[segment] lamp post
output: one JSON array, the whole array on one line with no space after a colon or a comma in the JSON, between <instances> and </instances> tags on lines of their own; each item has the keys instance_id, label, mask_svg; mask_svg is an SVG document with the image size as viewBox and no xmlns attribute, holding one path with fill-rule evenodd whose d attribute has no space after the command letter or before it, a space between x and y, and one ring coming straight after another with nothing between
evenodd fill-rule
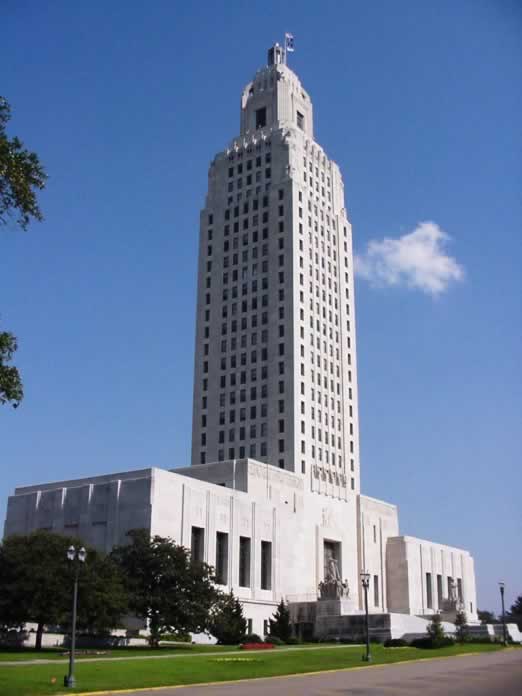
<instances>
[{"instance_id":1,"label":"lamp post","mask_svg":"<svg viewBox=\"0 0 522 696\"><path fill-rule=\"evenodd\" d=\"M365 661L371 661L369 629L368 601L368 592L370 580L370 575L367 571L363 571L360 575L364 591L365 605L365 612L366 634L366 654L361 658Z\"/></svg>"},{"instance_id":2,"label":"lamp post","mask_svg":"<svg viewBox=\"0 0 522 696\"><path fill-rule=\"evenodd\" d=\"M506 633L505 612L504 596L505 584L502 580L499 584L501 597L502 611L502 617L503 637L503 641L504 647L508 645Z\"/></svg>"},{"instance_id":3,"label":"lamp post","mask_svg":"<svg viewBox=\"0 0 522 696\"><path fill-rule=\"evenodd\" d=\"M86 549L82 547L78 549L71 545L67 551L67 558L69 562L74 563L74 579L73 602L72 615L71 638L71 642L69 658L69 666L68 675L64 677L64 686L72 688L75 687L74 666L76 634L77 604L78 584L79 574L81 565L85 562L87 554Z\"/></svg>"}]
</instances>

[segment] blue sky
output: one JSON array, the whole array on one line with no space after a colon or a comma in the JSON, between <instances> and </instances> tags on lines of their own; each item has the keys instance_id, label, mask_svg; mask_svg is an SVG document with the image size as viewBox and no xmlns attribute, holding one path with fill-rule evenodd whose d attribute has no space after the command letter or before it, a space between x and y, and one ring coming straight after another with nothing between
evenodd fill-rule
<instances>
[{"instance_id":1,"label":"blue sky","mask_svg":"<svg viewBox=\"0 0 522 696\"><path fill-rule=\"evenodd\" d=\"M88 2L3 0L0 32L1 90L14 108L10 131L39 153L51 177L41 201L46 220L23 233L9 228L0 232L0 326L15 332L21 342L16 362L23 374L27 396L19 410L0 410L0 518L4 518L6 496L18 485L152 466L174 467L188 464L190 445L198 217L205 196L208 161L238 133L240 90L264 62L268 46L291 30L297 47L290 61L314 101L316 138L341 167L361 270L356 289L363 491L399 504L401 532L469 548L475 556L480 607L499 611L497 580L506 580L508 605L522 591L521 516L521 232L522 8L516 1L369 2ZM424 222L432 222L427 240L420 232Z\"/></svg>"}]
</instances>

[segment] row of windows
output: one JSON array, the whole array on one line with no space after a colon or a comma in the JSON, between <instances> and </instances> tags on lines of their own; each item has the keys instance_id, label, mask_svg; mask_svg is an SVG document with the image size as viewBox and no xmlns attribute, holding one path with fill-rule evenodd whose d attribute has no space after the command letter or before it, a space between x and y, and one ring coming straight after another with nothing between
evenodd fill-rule
<instances>
[{"instance_id":1,"label":"row of windows","mask_svg":"<svg viewBox=\"0 0 522 696\"><path fill-rule=\"evenodd\" d=\"M242 178L238 178L235 183L238 190L243 188L243 181L244 181L246 187L252 186L253 183L260 183L262 178L262 172L259 170L252 174L248 174L244 180ZM269 180L271 177L271 167L265 167L264 174L265 180ZM234 180L229 180L227 187L228 192L232 193L234 189Z\"/></svg>"},{"instance_id":2,"label":"row of windows","mask_svg":"<svg viewBox=\"0 0 522 696\"><path fill-rule=\"evenodd\" d=\"M217 584L226 585L230 582L228 576L229 570L229 535L225 532L216 532L216 538L215 575ZM249 587L251 583L251 537L239 536L239 564L238 585L242 587ZM270 590L272 586L272 543L262 539L260 549L261 570L260 579L260 588L266 590ZM192 526L191 535L191 557L194 562L204 562L205 534L205 528Z\"/></svg>"},{"instance_id":3,"label":"row of windows","mask_svg":"<svg viewBox=\"0 0 522 696\"><path fill-rule=\"evenodd\" d=\"M246 422L248 412L246 407L241 407L238 411L238 417L240 422ZM267 403L261 403L259 410L260 418L267 418ZM249 415L251 419L256 419L258 414L258 410L256 405L250 406ZM228 416L228 423L235 423L236 419L236 409L230 409ZM278 414L284 414L285 408L285 404L284 400L278 400ZM225 425L226 421L226 411L220 411L219 418L219 425ZM202 427L205 428L207 424L207 418L204 413L202 416ZM261 435L264 436L263 423L261 426ZM279 421L280 424L285 422L283 421Z\"/></svg>"},{"instance_id":4,"label":"row of windows","mask_svg":"<svg viewBox=\"0 0 522 696\"><path fill-rule=\"evenodd\" d=\"M248 159L245 164L245 171L251 171L255 165L256 168L262 167L263 161L262 156L258 156L254 159ZM243 163L238 163L236 169L233 165L228 168L228 177L230 178L234 176L234 174L241 175L243 172ZM269 164L271 161L271 152L266 152L264 160L265 164Z\"/></svg>"},{"instance_id":5,"label":"row of windows","mask_svg":"<svg viewBox=\"0 0 522 696\"><path fill-rule=\"evenodd\" d=\"M432 609L433 605L432 573L428 572L427 571L425 575L426 579L426 602L427 608ZM443 592L443 578L441 574L437 574L436 578L437 582L437 593L438 607L441 608L444 597ZM461 603L464 601L462 579L457 577L457 584L456 591L458 599ZM452 576L447 576L447 597L451 598L454 592L454 582Z\"/></svg>"},{"instance_id":6,"label":"row of windows","mask_svg":"<svg viewBox=\"0 0 522 696\"><path fill-rule=\"evenodd\" d=\"M306 157L303 157L303 161L304 169L306 170L308 164L308 169L311 175L313 175L314 171L313 161L309 160L307 161ZM325 172L323 171L319 172L319 168L315 165L315 177L317 178L320 176L322 183L325 183ZM329 188L330 186L330 177L326 175L326 183Z\"/></svg>"},{"instance_id":7,"label":"row of windows","mask_svg":"<svg viewBox=\"0 0 522 696\"><path fill-rule=\"evenodd\" d=\"M228 460L230 461L236 458L243 459L247 456L252 459L266 459L267 455L267 443L261 443L259 449L254 441L247 447L243 445L237 448L231 446L228 450ZM225 461L225 449L219 449L218 454L217 461L221 462ZM207 457L206 453L203 449L200 453L200 463L203 464L207 463ZM284 458L279 458L277 461L279 468L284 469L285 467L285 462ZM305 473L304 467L302 472Z\"/></svg>"},{"instance_id":8,"label":"row of windows","mask_svg":"<svg viewBox=\"0 0 522 696\"><path fill-rule=\"evenodd\" d=\"M247 393L249 396L249 401L255 401L259 398L264 399L268 398L268 385L264 382L259 389L255 386L251 386L249 390L245 389L241 389L238 391L231 391L228 395L228 403L232 406L238 403L246 403L247 399ZM226 392L221 392L219 396L219 406L222 408L226 407L227 403ZM206 410L208 407L208 398L206 394L203 394L201 403L202 405L202 410ZM278 382L278 393L281 395L285 393L285 384L282 380ZM208 385L204 385L206 391Z\"/></svg>"}]
</instances>

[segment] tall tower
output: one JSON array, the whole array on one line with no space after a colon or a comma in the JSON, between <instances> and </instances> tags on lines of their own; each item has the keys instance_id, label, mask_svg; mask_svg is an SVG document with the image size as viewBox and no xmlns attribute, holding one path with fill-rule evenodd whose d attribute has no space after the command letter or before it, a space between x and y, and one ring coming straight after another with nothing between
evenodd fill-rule
<instances>
[{"instance_id":1,"label":"tall tower","mask_svg":"<svg viewBox=\"0 0 522 696\"><path fill-rule=\"evenodd\" d=\"M240 135L210 164L208 192L200 220L200 233L192 449L192 465L249 457L300 474L310 481L311 491L343 499L359 491L358 409L351 226L345 209L343 181L338 167L314 140L312 101L294 72L288 67L283 49L277 44L268 51L268 63L245 88L241 98Z\"/></svg>"}]
</instances>

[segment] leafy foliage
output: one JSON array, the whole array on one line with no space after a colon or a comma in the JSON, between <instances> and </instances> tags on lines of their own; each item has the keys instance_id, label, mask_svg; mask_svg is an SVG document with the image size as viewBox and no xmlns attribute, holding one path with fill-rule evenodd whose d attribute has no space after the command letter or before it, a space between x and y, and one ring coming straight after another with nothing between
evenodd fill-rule
<instances>
[{"instance_id":1,"label":"leafy foliage","mask_svg":"<svg viewBox=\"0 0 522 696\"><path fill-rule=\"evenodd\" d=\"M498 620L494 613L486 610L478 610L477 614L479 619L482 624L486 624L491 623L491 624L498 623Z\"/></svg>"},{"instance_id":2,"label":"leafy foliage","mask_svg":"<svg viewBox=\"0 0 522 696\"><path fill-rule=\"evenodd\" d=\"M244 635L243 643L247 644L252 643L263 643L264 641L258 634L252 633Z\"/></svg>"},{"instance_id":3,"label":"leafy foliage","mask_svg":"<svg viewBox=\"0 0 522 696\"><path fill-rule=\"evenodd\" d=\"M28 535L14 535L6 538L0 548L0 624L11 627L18 627L26 622L37 623L37 648L40 648L45 625L52 624L68 625L71 618L73 587L75 569L66 556L69 545L80 546L81 542L77 538L63 536L44 531L38 531ZM78 628L95 632L104 631L118 626L127 609L127 598L119 571L110 560L93 549L87 549L87 561L80 566L78 593Z\"/></svg>"},{"instance_id":4,"label":"leafy foliage","mask_svg":"<svg viewBox=\"0 0 522 696\"><path fill-rule=\"evenodd\" d=\"M212 568L205 563L193 562L187 549L174 543L171 539L158 536L151 538L146 530L141 529L128 532L131 544L117 547L111 552L111 557L118 565L123 573L129 595L129 607L139 617L148 620L151 646L157 647L163 634L177 632L199 632L209 629L210 610L219 595L213 584Z\"/></svg>"},{"instance_id":5,"label":"leafy foliage","mask_svg":"<svg viewBox=\"0 0 522 696\"><path fill-rule=\"evenodd\" d=\"M456 615L455 621L456 633L456 637L459 642L465 642L468 636L469 631L467 621L467 617L464 611L459 611Z\"/></svg>"},{"instance_id":6,"label":"leafy foliage","mask_svg":"<svg viewBox=\"0 0 522 696\"><path fill-rule=\"evenodd\" d=\"M212 610L209 626L209 630L212 635L216 637L218 643L226 645L236 645L243 640L247 629L247 622L244 616L242 605L231 591L229 594L223 594L217 601Z\"/></svg>"},{"instance_id":7,"label":"leafy foliage","mask_svg":"<svg viewBox=\"0 0 522 696\"><path fill-rule=\"evenodd\" d=\"M26 149L20 139L16 137L10 139L6 132L6 126L11 117L11 110L6 98L0 97L0 226L6 225L12 217L17 215L15 223L25 230L32 218L41 221L43 217L35 193L45 187L47 176L36 154ZM16 367L7 365L17 348L16 337L7 332L0 332L0 406L10 401L16 409L23 397L23 388L19 372Z\"/></svg>"},{"instance_id":8,"label":"leafy foliage","mask_svg":"<svg viewBox=\"0 0 522 696\"><path fill-rule=\"evenodd\" d=\"M400 638L391 638L386 640L383 642L384 647L407 647L409 644L407 640Z\"/></svg>"},{"instance_id":9,"label":"leafy foliage","mask_svg":"<svg viewBox=\"0 0 522 696\"><path fill-rule=\"evenodd\" d=\"M519 595L513 605L511 606L509 611L506 616L506 621L517 623L519 629L522 631L522 595Z\"/></svg>"},{"instance_id":10,"label":"leafy foliage","mask_svg":"<svg viewBox=\"0 0 522 696\"><path fill-rule=\"evenodd\" d=\"M0 225L6 225L8 221L13 215L17 215L16 223L25 231L32 217L40 222L43 218L36 196L37 191L45 188L47 176L37 154L26 149L22 141L18 137L8 138L6 131L6 126L11 117L11 107L5 98L0 97Z\"/></svg>"},{"instance_id":11,"label":"leafy foliage","mask_svg":"<svg viewBox=\"0 0 522 696\"><path fill-rule=\"evenodd\" d=\"M434 649L453 646L455 643L451 637L443 635L441 638L435 639L428 637L419 638L412 640L410 644L412 647L424 649Z\"/></svg>"},{"instance_id":12,"label":"leafy foliage","mask_svg":"<svg viewBox=\"0 0 522 696\"><path fill-rule=\"evenodd\" d=\"M270 636L274 636L285 642L289 640L292 635L292 629L290 619L290 614L288 605L282 598L272 619L269 619L270 629Z\"/></svg>"},{"instance_id":13,"label":"leafy foliage","mask_svg":"<svg viewBox=\"0 0 522 696\"><path fill-rule=\"evenodd\" d=\"M0 405L11 402L14 408L18 406L23 397L23 388L20 376L17 368L6 364L11 361L13 355L17 348L17 341L15 336L8 332L0 332Z\"/></svg>"},{"instance_id":14,"label":"leafy foliage","mask_svg":"<svg viewBox=\"0 0 522 696\"><path fill-rule=\"evenodd\" d=\"M411 642L411 646L422 648L438 648L454 645L454 639L445 635L443 630L441 618L439 614L434 614L431 621L427 627L427 637L417 639Z\"/></svg>"}]
</instances>

